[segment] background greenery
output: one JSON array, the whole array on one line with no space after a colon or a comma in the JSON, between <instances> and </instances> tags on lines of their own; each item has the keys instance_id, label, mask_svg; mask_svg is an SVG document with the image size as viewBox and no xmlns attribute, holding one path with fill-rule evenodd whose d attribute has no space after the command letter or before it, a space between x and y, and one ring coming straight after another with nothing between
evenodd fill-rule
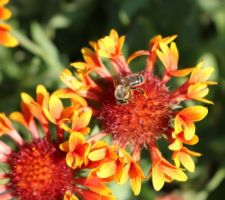
<instances>
[{"instance_id":1,"label":"background greenery","mask_svg":"<svg viewBox=\"0 0 225 200\"><path fill-rule=\"evenodd\" d=\"M218 86L211 88L210 97L215 102L215 106L209 106L210 111L207 119L200 123L197 130L200 137L200 142L195 149L204 155L197 160L197 166L195 174L189 174L190 179L185 183L179 183L167 184L160 193L155 193L150 182L144 183L141 195L137 198L133 197L128 184L123 187L111 186L120 200L136 199L151 200L163 194L176 193L186 199L201 200L215 200L222 199L225 195L225 124L224 116L225 106L225 0L220 0L107 0L12 0L9 6L14 15L10 22L14 27L15 33L21 41L21 46L14 49L7 49L0 46L0 111L8 113L19 109L20 99L20 93L23 91L35 94L35 86L39 83L45 84L50 91L60 87L59 73L73 61L81 59L80 48L88 45L88 40L95 40L109 33L111 28L117 29L119 33L127 36L125 49L129 54L139 49L146 49L150 38L157 34L167 35L178 34L177 44L180 52L180 66L194 66L199 60L204 59L206 66L213 65L216 69L213 79L219 82ZM136 71L141 69L141 60L132 64Z\"/></svg>"}]
</instances>

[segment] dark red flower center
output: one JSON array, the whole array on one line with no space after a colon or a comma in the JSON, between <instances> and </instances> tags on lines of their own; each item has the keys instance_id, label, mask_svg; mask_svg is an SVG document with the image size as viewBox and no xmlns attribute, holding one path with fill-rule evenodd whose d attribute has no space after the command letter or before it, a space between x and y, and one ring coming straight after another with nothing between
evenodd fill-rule
<instances>
[{"instance_id":1,"label":"dark red flower center","mask_svg":"<svg viewBox=\"0 0 225 200\"><path fill-rule=\"evenodd\" d=\"M9 174L10 182L8 186L9 190L11 190L13 195L14 196L21 200L59 200L63 199L65 191L72 188L72 172L67 166L65 162L65 157L64 153L59 150L56 146L50 143L46 140L37 140L37 141L21 146L18 152L13 152L9 157L8 162L11 168L11 173Z\"/></svg>"},{"instance_id":2,"label":"dark red flower center","mask_svg":"<svg viewBox=\"0 0 225 200\"><path fill-rule=\"evenodd\" d=\"M171 110L171 106L170 95L167 87L162 81L155 77L150 77L146 78L146 81L135 89L131 89L132 93L128 103L124 104L117 104L114 97L114 88L110 88L103 90L107 92L103 96L102 105L100 109L100 113L98 117L100 120L103 127L107 132L111 133L114 139L119 142L123 145L134 144L142 145L150 142L153 138L156 139L162 136L168 128L168 122L170 118Z\"/></svg>"}]
</instances>

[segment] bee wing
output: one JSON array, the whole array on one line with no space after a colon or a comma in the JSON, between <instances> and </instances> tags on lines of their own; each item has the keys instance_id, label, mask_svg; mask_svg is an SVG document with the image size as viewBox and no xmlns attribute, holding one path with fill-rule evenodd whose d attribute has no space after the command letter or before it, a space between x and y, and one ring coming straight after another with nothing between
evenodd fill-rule
<instances>
[{"instance_id":1,"label":"bee wing","mask_svg":"<svg viewBox=\"0 0 225 200\"><path fill-rule=\"evenodd\" d=\"M109 70L112 76L113 81L114 85L114 87L115 87L120 84L121 84L121 82L122 74L120 72L116 71L117 70L113 67L110 67L110 70Z\"/></svg>"}]
</instances>

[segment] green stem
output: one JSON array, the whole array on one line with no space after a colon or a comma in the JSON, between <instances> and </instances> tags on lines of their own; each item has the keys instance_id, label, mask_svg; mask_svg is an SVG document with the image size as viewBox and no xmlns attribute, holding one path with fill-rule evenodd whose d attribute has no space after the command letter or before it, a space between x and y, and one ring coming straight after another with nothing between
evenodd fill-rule
<instances>
[{"instance_id":1,"label":"green stem","mask_svg":"<svg viewBox=\"0 0 225 200\"><path fill-rule=\"evenodd\" d=\"M209 181L204 190L198 193L195 199L198 200L206 200L210 194L212 192L217 188L224 179L225 177L225 168L220 168L222 169L219 169L210 181Z\"/></svg>"},{"instance_id":2,"label":"green stem","mask_svg":"<svg viewBox=\"0 0 225 200\"><path fill-rule=\"evenodd\" d=\"M28 38L20 32L15 30L13 30L13 35L19 40L19 44L23 47L30 52L35 55L40 56L42 57L43 55L43 53L39 47L35 44Z\"/></svg>"}]
</instances>

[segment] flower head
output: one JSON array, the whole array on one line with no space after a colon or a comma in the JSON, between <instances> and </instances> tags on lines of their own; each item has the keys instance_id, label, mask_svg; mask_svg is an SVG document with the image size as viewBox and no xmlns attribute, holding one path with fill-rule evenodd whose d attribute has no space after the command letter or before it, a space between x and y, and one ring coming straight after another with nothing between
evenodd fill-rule
<instances>
[{"instance_id":1,"label":"flower head","mask_svg":"<svg viewBox=\"0 0 225 200\"><path fill-rule=\"evenodd\" d=\"M75 76L67 70L62 73L61 77L67 88L58 90L59 95L78 94L88 99L92 108L94 116L100 121L102 129L95 137L100 137L108 134L112 135L113 140L113 144L119 148L116 154L103 147L98 148L89 154L91 160L98 163L104 160L103 164L97 167L92 174L105 179L113 179L118 182L123 183L128 174L131 180L131 185L135 194L139 194L140 182L144 178L139 164L140 158L140 152L142 148L148 148L152 161L152 166L149 173L152 177L153 181L153 185L156 190L160 190L163 186L165 182L170 182L174 180L181 181L185 181L187 177L184 170L180 168L181 163L188 170L194 172L194 164L190 156L199 156L200 154L188 150L184 145L194 145L198 143L198 138L195 132L195 123L202 120L208 114L208 108L201 106L195 106L183 108L183 102L191 99L208 103L213 103L205 98L209 91L208 87L217 83L208 80L213 71L212 67L206 68L202 66L202 62L196 66L182 69L178 69L179 55L177 47L174 41L176 35L168 37L157 36L150 40L148 50L139 50L126 59L121 50L124 41L124 37L119 37L117 32L113 29L108 36L104 37L96 42L91 42L92 50L82 51L84 59L82 65L76 62L71 65L78 70ZM175 166L163 157L157 146L157 141L161 139L166 139L170 150L174 152L172 158L175 162ZM146 63L146 70L138 73L132 73L129 64L133 59L139 56L147 56ZM185 77L186 81L176 89L171 90L169 86L169 81L174 77ZM164 67L164 73L160 76L154 74L154 70L156 66L156 62L160 62ZM122 152L128 147L130 150L131 156L120 157L118 152ZM101 60L102 57L108 59L111 67L105 65Z\"/></svg>"},{"instance_id":2,"label":"flower head","mask_svg":"<svg viewBox=\"0 0 225 200\"><path fill-rule=\"evenodd\" d=\"M91 144L93 145L95 141L89 142L85 141L85 136L90 130L88 126L92 113L90 109L82 98L75 95L67 98L68 103L64 106L63 100L53 94L49 94L44 86L39 85L36 91L37 95L36 99L23 92L22 94L21 112L14 112L8 117L2 113L0 115L0 136L5 135L15 143L15 148L9 146L6 142L0 141L0 161L8 165L10 170L0 174L0 179L6 181L6 184L1 186L1 190L0 199L7 199L16 198L26 200L48 199L57 200L65 199L66 200L77 200L81 198L85 200L104 198L115 199L105 184L107 182L99 179L81 175L82 170L92 170L92 166L88 166L88 155L90 151ZM64 140L69 133L69 141ZM67 148L70 153L66 154ZM19 124L20 128L16 128ZM25 131L22 135L23 130Z\"/></svg>"}]
</instances>

